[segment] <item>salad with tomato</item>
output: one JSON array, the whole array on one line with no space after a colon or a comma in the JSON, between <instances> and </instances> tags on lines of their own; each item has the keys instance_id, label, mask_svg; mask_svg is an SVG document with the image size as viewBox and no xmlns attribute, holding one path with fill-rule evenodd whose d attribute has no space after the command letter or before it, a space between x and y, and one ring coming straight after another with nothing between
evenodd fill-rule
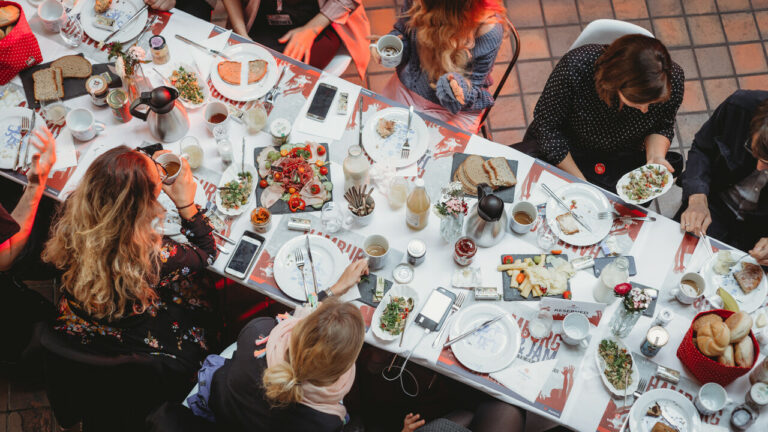
<instances>
[{"instance_id":1,"label":"salad with tomato","mask_svg":"<svg viewBox=\"0 0 768 432\"><path fill-rule=\"evenodd\" d=\"M285 202L291 212L304 211L308 206L318 210L327 201L331 200L333 186L329 178L329 172L327 164L327 149L316 142L306 142L302 144L292 143L283 145L279 147L267 147L261 150L256 159L259 176L258 186L263 190L260 198L262 207L270 208L280 201Z\"/></svg>"}]
</instances>

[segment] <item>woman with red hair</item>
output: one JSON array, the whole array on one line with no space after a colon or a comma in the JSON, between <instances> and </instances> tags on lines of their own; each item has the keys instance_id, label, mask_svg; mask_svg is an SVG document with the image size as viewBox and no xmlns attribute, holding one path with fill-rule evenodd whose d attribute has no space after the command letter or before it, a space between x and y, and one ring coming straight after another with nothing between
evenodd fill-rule
<instances>
[{"instance_id":1,"label":"woman with red hair","mask_svg":"<svg viewBox=\"0 0 768 432\"><path fill-rule=\"evenodd\" d=\"M420 111L467 130L477 131L481 111L493 105L494 101L488 89L490 73L507 30L506 10L500 0L406 0L401 16L390 33L402 39L403 43L402 61L383 91L383 95L406 105L412 105ZM370 47L374 60L380 63L381 59L375 47Z\"/></svg>"}]
</instances>

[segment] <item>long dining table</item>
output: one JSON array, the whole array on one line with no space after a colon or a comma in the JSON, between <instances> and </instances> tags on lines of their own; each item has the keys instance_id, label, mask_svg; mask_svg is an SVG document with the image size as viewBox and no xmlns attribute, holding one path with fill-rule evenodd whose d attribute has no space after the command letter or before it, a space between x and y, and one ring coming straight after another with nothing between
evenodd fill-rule
<instances>
[{"instance_id":1,"label":"long dining table","mask_svg":"<svg viewBox=\"0 0 768 432\"><path fill-rule=\"evenodd\" d=\"M378 339L370 329L366 334L366 343L401 356L413 352L410 360L552 421L579 431L619 432L631 406L621 398L613 398L602 383L595 359L598 342L609 335L609 322L619 304L595 304L592 292L600 282L590 269L578 271L571 281L572 301L549 304L555 319L551 334L544 338L532 338L528 325L545 301L492 301L512 315L521 329L521 345L516 358L504 370L489 374L476 373L462 365L450 348L434 347L435 334L423 335L412 322L406 329L402 342ZM699 238L681 232L679 224L648 209L625 203L616 194L600 190L615 211L624 216L654 216L656 221L617 219L608 234L623 245L623 253L633 257L637 271L631 283L659 290L653 311L670 310L673 318L666 326L671 338L656 357L646 358L639 350L654 317L643 316L623 341L632 352L648 389L669 388L693 400L700 385L675 354L696 313L714 308L703 296L688 306L673 300L670 294L684 272L700 268L708 253ZM358 98L362 98L363 124L383 109L400 106L394 101L272 51L278 63L287 67L274 105L268 105L268 123L282 117L293 124L292 141L310 140L327 143L335 203L344 203L342 162L350 146L359 144ZM537 232L545 226L547 216L542 206L548 199L539 186L544 183L554 189L581 182L554 166L419 113L428 129L427 150L416 164L396 172L410 181L421 176L433 201L440 196L442 187L449 183L455 153L503 157L517 162L515 200L528 200L539 206L540 216L531 231L521 235L506 229L505 239L495 246L479 249L472 264L479 269L483 286L501 287L502 277L496 268L502 255L538 254ZM327 237L351 260L362 257L364 237L379 233L389 239L390 251L384 268L375 272L391 280L393 267L404 261L408 241L419 238L427 245L426 260L414 268L414 278L409 284L424 299L437 286L468 294L463 309L477 303L469 291L451 287L452 274L459 268L453 261L453 246L441 238L439 217L430 211L428 226L419 232L405 226L405 208L393 209L387 203L387 197L377 189L372 196L377 203L370 225L345 224L338 232L326 233L318 211L298 213L310 221L309 234ZM122 144L132 147L155 142L146 123L136 118L126 123L117 122L108 107L96 107L87 95L64 101L67 108L87 108L107 127L94 139L85 143L72 139L65 126L50 126L61 145L62 158L70 162L51 174L45 194L63 201L76 185L93 159L105 151ZM219 51L233 45L254 43L229 31L174 9L166 13L150 12L155 21L148 31L164 36L173 62L195 62L203 75L207 76L214 57L176 41L177 33ZM230 255L222 253L209 269L291 307L299 303L281 290L274 278L274 260L283 243L306 233L287 229L288 215L275 213L264 245L249 275L241 280L223 272ZM198 139L205 152L202 166L193 172L198 183L197 204L214 213L216 189L225 167L203 115L204 108L189 110L190 134ZM349 115L335 126L307 127L303 115L315 87L323 81L349 93ZM44 63L68 54L84 54L93 64L107 62L105 49L85 34L79 47L67 46L59 35L45 32L33 4L23 2L24 11L41 47ZM273 144L267 129L250 135L243 124L231 122L229 132L235 160L254 164L254 150ZM587 313L592 325L588 348L565 345L560 336L560 323L567 308ZM750 384L746 374L725 387L731 402L724 410L702 418L703 429L727 430L732 408L742 403ZM222 233L236 241L248 230L252 230L248 208L241 216L223 219ZM560 241L557 247L570 258L605 256L600 245L574 247ZM354 289L343 298L358 304L370 327L374 308L358 301L359 291ZM250 107L250 103L228 100L206 79L211 100L218 100L238 108ZM682 378L675 384L659 378L656 372L659 365L679 371ZM1 170L0 174L22 184L27 180L21 171ZM768 415L763 414L748 431L768 431ZM144 65L144 73L154 86L162 85L149 63ZM164 144L164 148L179 153L179 142ZM713 249L728 250L732 247L712 240ZM220 246L231 251L234 247L217 238ZM70 13L82 12L83 0ZM146 46L148 35L143 35L138 44ZM9 86L22 85L16 76ZM510 214L512 203L506 203L506 213ZM470 208L476 200L468 198Z\"/></svg>"}]
</instances>

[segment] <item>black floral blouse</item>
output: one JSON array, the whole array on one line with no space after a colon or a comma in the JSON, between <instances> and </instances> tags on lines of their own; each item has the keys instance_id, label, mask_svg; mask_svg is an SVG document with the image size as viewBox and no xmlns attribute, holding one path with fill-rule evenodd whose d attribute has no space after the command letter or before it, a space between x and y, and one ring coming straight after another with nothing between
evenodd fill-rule
<instances>
[{"instance_id":1,"label":"black floral blouse","mask_svg":"<svg viewBox=\"0 0 768 432\"><path fill-rule=\"evenodd\" d=\"M164 236L160 257L161 261L160 280L156 288L159 298L156 304L149 307L144 313L127 316L115 321L91 319L65 292L59 303L59 316L54 325L54 329L69 336L95 352L103 354L123 354L141 352L170 357L178 360L191 370L196 370L215 343L219 326L209 296L213 284L200 277L190 278L215 260L217 252L211 224L206 216L199 212L190 220L182 220L182 232L191 244L182 244Z\"/></svg>"}]
</instances>

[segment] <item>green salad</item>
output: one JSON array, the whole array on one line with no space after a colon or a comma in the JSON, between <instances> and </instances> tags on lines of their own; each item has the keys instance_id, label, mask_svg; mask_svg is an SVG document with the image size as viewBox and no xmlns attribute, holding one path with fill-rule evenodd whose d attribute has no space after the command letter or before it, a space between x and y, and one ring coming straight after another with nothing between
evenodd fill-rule
<instances>
[{"instance_id":1,"label":"green salad","mask_svg":"<svg viewBox=\"0 0 768 432\"><path fill-rule=\"evenodd\" d=\"M393 335L400 335L403 331L409 314L413 309L414 303L412 298L406 297L392 296L389 303L385 308L381 316L380 323L380 328L385 331Z\"/></svg>"},{"instance_id":2,"label":"green salad","mask_svg":"<svg viewBox=\"0 0 768 432\"><path fill-rule=\"evenodd\" d=\"M225 184L219 191L222 204L226 209L233 209L237 210L248 202L252 189L253 179L250 172L241 172L236 176L238 176L237 180L233 180Z\"/></svg>"},{"instance_id":3,"label":"green salad","mask_svg":"<svg viewBox=\"0 0 768 432\"><path fill-rule=\"evenodd\" d=\"M636 201L641 201L646 200L662 192L664 188L669 182L669 173L666 169L656 166L643 166L634 171L629 174L629 182L623 186L623 191L629 199Z\"/></svg>"},{"instance_id":4,"label":"green salad","mask_svg":"<svg viewBox=\"0 0 768 432\"><path fill-rule=\"evenodd\" d=\"M618 390L623 390L628 386L632 384L632 358L625 348L620 348L617 343L611 340L605 339L600 342L598 351L600 356L604 359L606 365L603 373L609 382Z\"/></svg>"}]
</instances>

